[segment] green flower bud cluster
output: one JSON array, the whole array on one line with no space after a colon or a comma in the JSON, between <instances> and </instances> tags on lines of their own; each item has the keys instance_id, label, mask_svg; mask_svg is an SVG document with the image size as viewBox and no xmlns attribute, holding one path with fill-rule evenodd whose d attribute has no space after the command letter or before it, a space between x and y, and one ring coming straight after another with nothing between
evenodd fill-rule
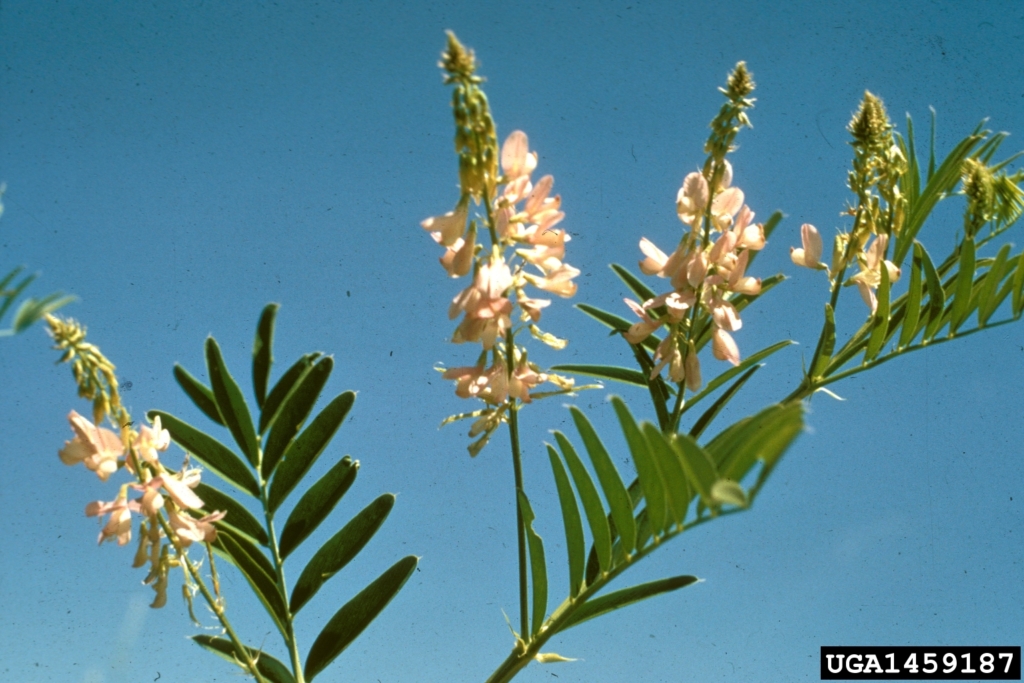
<instances>
[{"instance_id":1,"label":"green flower bud cluster","mask_svg":"<svg viewBox=\"0 0 1024 683\"><path fill-rule=\"evenodd\" d=\"M65 351L57 363L70 362L74 378L78 387L78 395L93 402L93 422L99 425L105 416L110 416L120 429L120 417L123 410L118 390L118 385L114 366L95 345L86 342L86 328L73 319L64 320L52 315L47 315L46 320L49 326L49 333L55 342L54 349Z\"/></svg>"},{"instance_id":2,"label":"green flower bud cluster","mask_svg":"<svg viewBox=\"0 0 1024 683\"><path fill-rule=\"evenodd\" d=\"M735 150L733 142L741 127L753 127L744 111L754 106L755 99L748 97L754 90L756 86L751 73L744 62L740 60L728 78L726 88L718 88L726 97L726 101L710 125L712 132L705 145L705 151L709 156L705 163L703 171L712 187L717 187L715 175L722 175L724 167L723 162L728 153Z\"/></svg>"},{"instance_id":3,"label":"green flower bud cluster","mask_svg":"<svg viewBox=\"0 0 1024 683\"><path fill-rule=\"evenodd\" d=\"M452 104L456 127L455 148L459 158L459 172L463 203L469 196L478 202L492 194L498 178L498 148L495 125L491 116L486 96L478 86L484 79L474 74L476 67L474 52L464 47L453 33L449 31L447 48L442 54L440 65L447 73L445 83L455 85Z\"/></svg>"},{"instance_id":4,"label":"green flower bud cluster","mask_svg":"<svg viewBox=\"0 0 1024 683\"><path fill-rule=\"evenodd\" d=\"M963 191L967 199L967 206L964 218L964 230L966 238L973 238L978 232L982 226L993 218L996 205L995 178L991 170L982 162L976 159L970 158L964 161L962 169L962 183Z\"/></svg>"},{"instance_id":5,"label":"green flower bud cluster","mask_svg":"<svg viewBox=\"0 0 1024 683\"><path fill-rule=\"evenodd\" d=\"M847 128L853 139L850 144L854 149L853 167L848 176L849 187L857 196L857 205L848 208L847 213L853 216L852 241L858 251L863 248L872 235L884 234L889 235L898 234L905 220L906 202L899 189L899 178L908 170L907 162L894 140L893 127L882 100L866 90L863 99Z\"/></svg>"}]
</instances>

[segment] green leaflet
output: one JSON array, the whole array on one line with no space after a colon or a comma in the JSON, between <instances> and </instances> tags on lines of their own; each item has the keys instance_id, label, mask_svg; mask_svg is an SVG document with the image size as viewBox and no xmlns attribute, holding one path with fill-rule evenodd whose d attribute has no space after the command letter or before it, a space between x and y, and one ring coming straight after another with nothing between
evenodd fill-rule
<instances>
[{"instance_id":1,"label":"green leaflet","mask_svg":"<svg viewBox=\"0 0 1024 683\"><path fill-rule=\"evenodd\" d=\"M220 530L212 546L222 553L239 569L283 636L287 639L288 611L275 581L273 568L266 556L244 539Z\"/></svg>"},{"instance_id":2,"label":"green leaflet","mask_svg":"<svg viewBox=\"0 0 1024 683\"><path fill-rule=\"evenodd\" d=\"M304 669L306 680L310 682L353 642L379 614L399 591L414 571L418 562L416 556L407 556L396 563L349 601L334 615L317 637L312 646L307 657Z\"/></svg>"},{"instance_id":3,"label":"green leaflet","mask_svg":"<svg viewBox=\"0 0 1024 683\"><path fill-rule=\"evenodd\" d=\"M269 479L285 450L297 434L310 413L328 379L333 368L333 359L328 356L316 363L309 372L304 375L296 387L285 399L274 422L264 446L261 470L264 480Z\"/></svg>"},{"instance_id":4,"label":"green leaflet","mask_svg":"<svg viewBox=\"0 0 1024 683\"><path fill-rule=\"evenodd\" d=\"M707 445L707 450L719 467L721 478L739 482L759 459L765 464L761 474L765 477L803 428L802 414L803 408L800 402L784 405L776 405L768 407L752 417L741 420Z\"/></svg>"},{"instance_id":5,"label":"green leaflet","mask_svg":"<svg viewBox=\"0 0 1024 683\"><path fill-rule=\"evenodd\" d=\"M523 518L523 522L526 532L531 570L532 608L532 616L531 635L536 635L543 625L546 616L548 589L546 570L546 561L542 538L537 534L532 525L535 520L535 516L526 494L521 490L517 490L518 498Z\"/></svg>"},{"instance_id":6,"label":"green leaflet","mask_svg":"<svg viewBox=\"0 0 1024 683\"><path fill-rule=\"evenodd\" d=\"M950 336L954 336L957 330L969 315L975 268L975 247L973 239L965 238L961 244L959 264L959 269L954 288L954 295L950 315Z\"/></svg>"},{"instance_id":7,"label":"green leaflet","mask_svg":"<svg viewBox=\"0 0 1024 683\"><path fill-rule=\"evenodd\" d=\"M647 388L648 383L645 375L637 370L622 367L580 364L564 364L552 366L551 370L585 375L602 379L606 379Z\"/></svg>"},{"instance_id":8,"label":"green leaflet","mask_svg":"<svg viewBox=\"0 0 1024 683\"><path fill-rule=\"evenodd\" d=\"M209 513L217 511L224 511L228 514L223 520L217 523L218 527L225 525L249 537L259 544L266 546L270 543L265 530L252 514L240 503L224 493L213 487L200 482L195 488L195 492L204 502L204 512Z\"/></svg>"},{"instance_id":9,"label":"green leaflet","mask_svg":"<svg viewBox=\"0 0 1024 683\"><path fill-rule=\"evenodd\" d=\"M13 334L19 334L48 314L77 299L74 295L65 296L59 291L45 296L40 299L30 298L24 300L15 313L10 330ZM9 301L14 301L12 296Z\"/></svg>"},{"instance_id":10,"label":"green leaflet","mask_svg":"<svg viewBox=\"0 0 1024 683\"><path fill-rule=\"evenodd\" d=\"M877 290L877 305L872 320L872 329L865 353L865 362L873 360L881 350L885 342L888 330L890 311L890 297L891 285L887 267L883 264L879 267L881 279L880 285Z\"/></svg>"},{"instance_id":11,"label":"green leaflet","mask_svg":"<svg viewBox=\"0 0 1024 683\"><path fill-rule=\"evenodd\" d=\"M711 499L716 505L729 504L739 507L746 508L749 504L746 494L741 486L737 482L727 479L719 479L713 486L711 490Z\"/></svg>"},{"instance_id":12,"label":"green leaflet","mask_svg":"<svg viewBox=\"0 0 1024 683\"><path fill-rule=\"evenodd\" d=\"M793 340L784 340L767 347L745 359L737 367L732 367L715 378L702 390L688 400L681 413L683 414L715 390L738 375L746 371L751 367L778 351L790 345L795 344Z\"/></svg>"},{"instance_id":13,"label":"green leaflet","mask_svg":"<svg viewBox=\"0 0 1024 683\"><path fill-rule=\"evenodd\" d=\"M594 483L572 445L561 432L555 431L553 433L565 459L578 491L594 540L594 545L601 571L606 572L611 568L611 535L608 521Z\"/></svg>"},{"instance_id":14,"label":"green leaflet","mask_svg":"<svg viewBox=\"0 0 1024 683\"><path fill-rule=\"evenodd\" d=\"M559 497L565 532L568 561L570 589L569 595L574 598L578 595L583 585L583 580L585 556L585 543L583 533L582 522L576 500L567 474L555 449L547 444L547 449Z\"/></svg>"},{"instance_id":15,"label":"green leaflet","mask_svg":"<svg viewBox=\"0 0 1024 683\"><path fill-rule=\"evenodd\" d=\"M697 440L710 424L711 422L737 393L742 387L763 365L754 365L726 390L698 419L694 424L689 431L691 437Z\"/></svg>"},{"instance_id":16,"label":"green leaflet","mask_svg":"<svg viewBox=\"0 0 1024 683\"><path fill-rule=\"evenodd\" d=\"M684 521L691 500L693 496L679 456L665 435L652 424L645 422L642 426L650 451L662 477L665 491L667 495L667 506L672 522L680 526Z\"/></svg>"},{"instance_id":17,"label":"green leaflet","mask_svg":"<svg viewBox=\"0 0 1024 683\"><path fill-rule=\"evenodd\" d=\"M951 192L959 181L963 162L980 142L988 136L988 131L982 131L981 123L973 133L962 140L950 153L937 169L934 168L934 144L932 148L927 182L914 204L908 204L906 217L892 260L897 267L901 266L918 232L923 225L925 220L940 199ZM934 119L932 133L934 137Z\"/></svg>"},{"instance_id":18,"label":"green leaflet","mask_svg":"<svg viewBox=\"0 0 1024 683\"><path fill-rule=\"evenodd\" d=\"M590 600L575 611L563 624L560 630L563 631L591 619L659 594L673 591L690 585L700 580L695 576L683 575L654 581L613 592Z\"/></svg>"},{"instance_id":19,"label":"green leaflet","mask_svg":"<svg viewBox=\"0 0 1024 683\"><path fill-rule=\"evenodd\" d=\"M380 496L363 509L317 551L303 570L293 590L290 602L291 613L296 614L312 598L322 585L351 561L365 546L382 525L393 507L396 498L393 494L388 493Z\"/></svg>"},{"instance_id":20,"label":"green leaflet","mask_svg":"<svg viewBox=\"0 0 1024 683\"><path fill-rule=\"evenodd\" d=\"M632 552L635 547L636 534L631 501L625 486L603 444L583 412L573 405L570 411L598 477L608 502L613 520L627 552Z\"/></svg>"},{"instance_id":21,"label":"green leaflet","mask_svg":"<svg viewBox=\"0 0 1024 683\"><path fill-rule=\"evenodd\" d=\"M337 396L319 413L305 430L294 440L284 453L284 458L278 468L270 487L269 498L269 509L274 512L314 464L342 424L355 400L355 392L347 391Z\"/></svg>"},{"instance_id":22,"label":"green leaflet","mask_svg":"<svg viewBox=\"0 0 1024 683\"><path fill-rule=\"evenodd\" d=\"M689 483L693 485L705 505L711 506L711 490L714 484L719 478L715 465L708 453L687 434L675 434L673 440L673 446L681 458L683 468Z\"/></svg>"},{"instance_id":23,"label":"green leaflet","mask_svg":"<svg viewBox=\"0 0 1024 683\"><path fill-rule=\"evenodd\" d=\"M270 683L295 683L295 680L288 668L281 662L265 652L246 646L247 653L256 663L257 671ZM234 644L227 638L204 635L194 635L189 637L203 648L234 664L241 664L244 660L236 653Z\"/></svg>"},{"instance_id":24,"label":"green leaflet","mask_svg":"<svg viewBox=\"0 0 1024 683\"><path fill-rule=\"evenodd\" d=\"M612 397L611 401L618 418L632 456L646 503L648 515L654 533L659 534L665 529L668 521L666 513L666 494L662 475L651 452L648 443L624 402L618 397ZM630 501L629 512L632 518L632 501ZM635 546L629 546L630 551Z\"/></svg>"},{"instance_id":25,"label":"green leaflet","mask_svg":"<svg viewBox=\"0 0 1024 683\"><path fill-rule=\"evenodd\" d=\"M978 321L979 327L985 326L988 320L995 311L1001 301L996 295L997 289L1004 276L1011 245L1005 243L997 254L995 261L986 274L978 299Z\"/></svg>"},{"instance_id":26,"label":"green leaflet","mask_svg":"<svg viewBox=\"0 0 1024 683\"><path fill-rule=\"evenodd\" d=\"M259 450L250 415L239 387L229 372L224 362L219 346L213 336L206 339L206 357L211 386L219 412L235 440L254 468L259 465Z\"/></svg>"},{"instance_id":27,"label":"green leaflet","mask_svg":"<svg viewBox=\"0 0 1024 683\"><path fill-rule=\"evenodd\" d=\"M173 370L173 375L183 390L200 410L210 419L218 425L226 426L218 410L212 391L193 376L180 365L176 363Z\"/></svg>"},{"instance_id":28,"label":"green leaflet","mask_svg":"<svg viewBox=\"0 0 1024 683\"><path fill-rule=\"evenodd\" d=\"M610 267L616 274L639 299L641 304L646 301L654 298L658 295L626 268L618 264L610 264Z\"/></svg>"},{"instance_id":29,"label":"green leaflet","mask_svg":"<svg viewBox=\"0 0 1024 683\"><path fill-rule=\"evenodd\" d=\"M945 293L938 275L929 254L922 244L916 243L915 250L919 250L922 260L922 265L925 276L926 286L929 299L927 321L923 338L926 341L931 339L938 331L942 323L943 313L945 306Z\"/></svg>"},{"instance_id":30,"label":"green leaflet","mask_svg":"<svg viewBox=\"0 0 1024 683\"><path fill-rule=\"evenodd\" d=\"M345 456L314 484L300 499L286 521L280 537L279 550L282 559L286 558L330 513L355 480L359 465L358 461L353 461L349 456Z\"/></svg>"},{"instance_id":31,"label":"green leaflet","mask_svg":"<svg viewBox=\"0 0 1024 683\"><path fill-rule=\"evenodd\" d=\"M1017 265L1013 280L1012 293L1012 313L1014 318L1019 317L1024 309L1024 250L1017 259Z\"/></svg>"},{"instance_id":32,"label":"green leaflet","mask_svg":"<svg viewBox=\"0 0 1024 683\"><path fill-rule=\"evenodd\" d=\"M146 414L151 421L160 416L163 428L168 430L173 440L220 477L244 491L258 498L260 494L259 486L249 469L245 465L232 451L215 439L164 411L152 410Z\"/></svg>"},{"instance_id":33,"label":"green leaflet","mask_svg":"<svg viewBox=\"0 0 1024 683\"><path fill-rule=\"evenodd\" d=\"M3 301L0 304L0 320L5 315L8 309L37 276L33 274L27 276L11 290L5 290L4 287L18 275L25 267L17 267L6 276L0 284L0 293L3 297Z\"/></svg>"},{"instance_id":34,"label":"green leaflet","mask_svg":"<svg viewBox=\"0 0 1024 683\"><path fill-rule=\"evenodd\" d=\"M257 327L253 348L253 365L252 372L254 391L258 407L262 409L265 402L270 369L273 362L272 347L276 315L279 308L279 304L271 303L263 309Z\"/></svg>"},{"instance_id":35,"label":"green leaflet","mask_svg":"<svg viewBox=\"0 0 1024 683\"><path fill-rule=\"evenodd\" d=\"M574 306L576 308L610 328L616 332L625 332L631 327L631 323L624 319L616 315L590 305L581 303ZM656 349L661 340L656 335L652 334L639 345L645 347L653 351Z\"/></svg>"},{"instance_id":36,"label":"green leaflet","mask_svg":"<svg viewBox=\"0 0 1024 683\"><path fill-rule=\"evenodd\" d=\"M908 297L905 307L906 312L897 346L901 348L908 346L913 340L918 332L921 313L921 304L923 297L922 259L919 247L915 246L911 267L910 282L908 290Z\"/></svg>"},{"instance_id":37,"label":"green leaflet","mask_svg":"<svg viewBox=\"0 0 1024 683\"><path fill-rule=\"evenodd\" d=\"M305 373L309 371L313 364L322 354L316 352L303 355L281 376L267 397L261 410L259 425L259 433L264 433L270 426L276 417L283 402Z\"/></svg>"}]
</instances>

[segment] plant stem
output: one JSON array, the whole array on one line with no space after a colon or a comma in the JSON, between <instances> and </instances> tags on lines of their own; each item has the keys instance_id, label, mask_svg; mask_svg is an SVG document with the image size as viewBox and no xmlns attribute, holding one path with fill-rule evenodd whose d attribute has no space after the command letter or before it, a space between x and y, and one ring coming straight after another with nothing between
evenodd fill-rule
<instances>
[{"instance_id":1,"label":"plant stem","mask_svg":"<svg viewBox=\"0 0 1024 683\"><path fill-rule=\"evenodd\" d=\"M667 531L658 538L652 539L648 546L627 557L620 565L601 575L574 598L567 598L555 611L529 643L519 643L497 669L491 675L485 683L508 683L539 654L541 647L552 637L557 634L568 619L581 607L621 573L672 538L690 529L717 518L706 515L690 522ZM719 513L718 518L744 511L745 507Z\"/></svg>"},{"instance_id":2,"label":"plant stem","mask_svg":"<svg viewBox=\"0 0 1024 683\"><path fill-rule=\"evenodd\" d=\"M519 500L519 492L524 490L519 436L518 429L518 407L515 398L510 398L509 403L509 430L515 482L519 580L519 594L521 630L522 635L529 633L528 595L527 584L527 565L525 527L522 510ZM514 333L509 329L506 335L506 352L509 377L514 371Z\"/></svg>"},{"instance_id":3,"label":"plant stem","mask_svg":"<svg viewBox=\"0 0 1024 683\"><path fill-rule=\"evenodd\" d=\"M211 609L216 616L235 647L236 655L240 656L246 667L258 683L266 683L251 655L234 630L224 611L224 607L208 589L199 572L188 557L169 524L163 516L159 513L156 517L164 533L175 549L179 557Z\"/></svg>"},{"instance_id":4,"label":"plant stem","mask_svg":"<svg viewBox=\"0 0 1024 683\"><path fill-rule=\"evenodd\" d=\"M287 620L286 625L288 647L296 683L304 683L304 676L293 623L293 615L288 607L289 603L287 592L287 585L284 573L283 562L280 554L273 522L273 514L269 506L269 493L267 485L264 481L261 485L261 501L264 508L267 534L270 541L270 547L277 576L277 586L283 602L287 609Z\"/></svg>"}]
</instances>

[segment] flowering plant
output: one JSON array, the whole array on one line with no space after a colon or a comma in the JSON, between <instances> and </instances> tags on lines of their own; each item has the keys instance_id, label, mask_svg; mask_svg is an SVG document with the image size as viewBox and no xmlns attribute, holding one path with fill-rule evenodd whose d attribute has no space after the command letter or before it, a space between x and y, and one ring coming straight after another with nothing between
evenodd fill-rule
<instances>
[{"instance_id":1,"label":"flowering plant","mask_svg":"<svg viewBox=\"0 0 1024 683\"><path fill-rule=\"evenodd\" d=\"M839 381L905 354L1015 321L1024 313L1024 254L1003 243L992 257L981 252L1024 214L1023 175L992 159L1006 136L978 127L939 162L932 145L926 164L919 158L909 117L905 136L896 133L881 100L868 92L849 126L855 158L847 181L855 197L843 212L848 224L837 229L829 258L819 229L804 223L789 254L794 265L819 271L827 278L822 329L795 382L778 401L706 436L717 419L771 356L796 342L786 339L750 353L741 353L743 313L784 280L780 273L759 278L756 260L783 219L778 211L761 224L745 201L730 155L753 106L754 78L741 61L729 75L700 166L685 173L674 204L683 229L675 247L666 251L639 235L639 270L650 282L617 263L611 267L633 295L624 301L632 319L581 302L576 307L626 343L637 367L576 363L542 367L528 356L531 339L558 350L569 342L539 328L551 294L571 299L579 271L565 261L569 235L551 174L534 179L540 161L524 132L513 131L501 145L473 54L450 33L441 64L453 94L460 190L452 211L424 220L422 226L443 250L440 263L449 277L469 279L448 306L455 344L480 344L473 364L440 369L460 399L479 400L482 406L446 419L443 424L471 418L469 453L476 457L506 424L515 479L518 611L511 651L487 680L509 681L530 664L571 661L544 648L555 637L591 619L700 581L683 573L609 592L609 584L678 535L751 507L783 455L801 432L806 402ZM359 464L346 455L300 495L279 533L274 520L337 432L356 396L344 391L309 419L333 368L333 359L315 352L302 356L270 386L276 305L267 306L259 321L253 351L252 378L257 420L212 337L205 342L206 384L176 364L173 375L200 412L232 435L233 447L168 412L149 411L150 424L136 428L119 397L115 369L77 323L47 315L60 300L52 298L15 321L44 316L83 397L92 402L92 419L70 412L71 437L57 453L66 465L82 464L105 482L122 470L131 476L111 500L88 503L85 514L105 518L98 540L127 545L138 528L136 567L146 566L156 608L166 603L172 569L181 568L187 604L201 594L223 633L192 636L200 646L233 662L260 682L302 683L320 674L388 604L416 568L417 557L403 557L334 613L302 660L294 626L299 610L370 541L393 507L394 495L384 494L356 515L315 552L289 592L284 562L329 515L355 479ZM560 510L569 585L560 604L549 610L548 556L523 475L519 411L539 400L604 386L577 384L572 374L643 389L651 400L639 422L624 398L610 397L629 457L616 457L581 407L569 408L578 439L555 430L546 449ZM282 636L288 663L245 643L228 618L217 571L218 557L238 569ZM964 196L963 233L949 256L935 263L917 237L938 203ZM846 335L838 327L835 313L844 290L855 286L867 309L864 322ZM245 495L230 495L204 481L193 460ZM187 452L175 470L164 456L173 440ZM207 558L189 556L201 543Z\"/></svg>"},{"instance_id":2,"label":"flowering plant","mask_svg":"<svg viewBox=\"0 0 1024 683\"><path fill-rule=\"evenodd\" d=\"M94 424L73 410L68 417L75 436L58 453L65 465L83 464L105 482L123 467L134 480L121 486L114 501L89 503L87 516L108 515L98 541L116 540L119 546L131 542L134 513L140 516L134 568L150 564L145 581L156 593L152 608L165 606L170 573L175 567L183 570L182 592L195 625L202 625L192 608L194 595L201 594L225 636L196 635L191 638L204 648L238 665L258 681L268 683L301 683L311 681L350 645L400 590L419 562L415 556L403 557L339 609L318 634L303 663L294 626L298 612L366 546L387 517L395 502L394 494L384 493L362 510L313 554L289 593L284 562L330 514L354 482L360 463L345 455L303 493L278 532L275 517L332 440L356 400L352 390L339 394L306 424L334 366L333 358L319 353L304 354L273 385L269 385L277 304L268 305L262 313L254 342L252 376L259 419L254 424L242 392L225 365L217 340L208 337L205 346L209 386L176 364L173 376L198 409L214 423L229 430L242 456L212 436L167 412L152 409L147 415L153 423L136 429L120 399L114 365L93 345L85 342L85 329L73 321L47 316L51 335L71 366L81 397L92 400ZM215 560L218 555L238 569L268 614L288 650L290 667L261 649L245 645L228 618ZM201 481L200 469L188 465L192 457L247 497L240 499ZM167 451L172 440L187 452L182 467L175 473L161 462L158 452ZM187 553L192 543L203 543L208 558L209 584L200 562ZM254 501L261 509L262 522L249 510ZM98 426L107 418L115 431ZM142 495L129 501L131 490Z\"/></svg>"},{"instance_id":3,"label":"flowering plant","mask_svg":"<svg viewBox=\"0 0 1024 683\"><path fill-rule=\"evenodd\" d=\"M482 398L487 408L446 419L477 417L469 435L485 434L469 448L475 456L502 422L508 423L514 472L519 556L519 626L511 652L487 681L507 682L531 662L569 661L565 656L540 651L550 639L580 623L653 596L694 584L696 576L680 575L604 593L608 583L676 536L721 517L749 509L783 454L803 429L804 401L836 382L904 354L1017 320L1024 311L1024 252L1011 256L1008 243L992 258L978 259L975 252L1014 224L1024 211L1023 175L1007 173L1008 161L990 163L1004 136L977 128L938 165L932 148L926 174L919 165L910 118L906 138L894 133L882 101L868 92L849 126L855 156L848 183L856 198L844 211L853 225L837 231L830 265L823 264L821 234L809 223L800 228L801 246L791 250L793 264L826 272L830 288L819 341L796 386L786 397L704 439L704 433L769 357L794 342L785 339L743 358L734 335L742 328L741 312L782 281L782 274L760 279L749 271L783 216L777 212L760 225L735 182L729 157L740 129L748 127L754 82L743 61L738 64L721 90L726 101L712 123L702 166L684 177L675 205L684 233L670 254L641 237L639 271L668 280L670 289L659 294L629 270L613 263L612 269L639 300L625 299L637 323L583 303L576 306L627 342L639 368L566 363L541 372L514 343L517 330L509 319L515 297L524 323L539 320L542 305L523 295L524 282L567 296L577 291L568 281L578 272L562 263L567 235L553 227L562 218L560 197L550 198L551 176L529 185L537 157L528 153L525 134L513 131L501 150L503 174L497 174L497 136L475 69L475 56L450 33L441 65L455 89L454 105L462 194L455 211L422 223L447 250L441 264L454 277L474 272L474 283L455 298L448 315L467 314L451 341L481 341L485 349L476 366L444 371L460 398ZM567 597L553 610L548 610L547 560L523 479L517 411L530 402L529 388L555 375L556 370L645 388L650 396L653 422L637 422L623 398L610 397L636 474L629 486L585 413L574 405L569 409L593 471L589 471L570 439L556 430L547 449L563 520L569 580ZM936 267L916 236L938 202L960 194L967 198L963 235L952 254ZM843 286L856 286L868 309L868 318L838 349L835 312ZM705 384L701 352L710 342L712 358L732 365ZM489 230L493 245L474 263L477 220ZM524 263L510 272L503 251L515 242L532 247L515 251ZM907 291L898 296L895 288L910 250L914 252ZM717 397L701 414L684 425L685 413L717 392ZM483 208L465 229L470 197ZM1009 317L989 322L1009 298ZM530 325L531 332L558 349L567 342L547 339ZM558 377L563 394L573 391L572 379ZM540 266L541 274L529 274L525 265ZM494 349L492 366L485 369L487 352ZM513 208L526 196L525 210Z\"/></svg>"}]
</instances>

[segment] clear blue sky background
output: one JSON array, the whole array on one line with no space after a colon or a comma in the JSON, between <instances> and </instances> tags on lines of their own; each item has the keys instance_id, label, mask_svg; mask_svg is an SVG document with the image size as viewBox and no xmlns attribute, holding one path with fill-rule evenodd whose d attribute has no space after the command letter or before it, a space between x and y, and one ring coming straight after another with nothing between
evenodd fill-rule
<instances>
[{"instance_id":1,"label":"clear blue sky background","mask_svg":"<svg viewBox=\"0 0 1024 683\"><path fill-rule=\"evenodd\" d=\"M5 1L0 9L0 177L9 183L0 230L0 267L24 264L44 272L35 294L62 288L81 297L67 312L88 324L91 338L116 362L135 416L156 407L205 424L172 380L176 360L203 377L202 340L212 332L246 388L253 327L264 303L278 301L277 369L314 348L336 355L329 391L360 390L354 411L316 472L347 452L363 462L357 483L315 539L322 540L381 491L399 493L395 511L369 547L300 616L299 635L306 648L332 611L402 554L422 555L420 569L383 615L320 679L327 681L482 681L512 646L502 613L517 611L512 471L504 435L471 461L463 426L436 429L443 416L469 408L431 367L469 364L476 350L448 344L447 303L462 284L447 280L419 220L450 209L457 197L449 100L435 65L448 27L477 50L501 136L522 128L541 155L540 173L554 173L573 238L567 260L582 270L577 298L627 315L609 261L635 264L641 235L667 247L680 234L673 201L682 177L701 163L707 123L721 105L717 88L736 61L746 59L759 85L757 106L734 159L737 182L762 220L777 208L788 214L754 269L763 276L782 270L794 276L745 316L738 340L745 354L785 337L799 340L757 375L732 419L789 393L817 336L824 280L788 263L802 221L829 233L840 224L850 152L844 127L865 88L882 96L901 131L908 110L926 132L929 104L938 110L938 149L944 153L982 118L1013 134L1007 152L1024 147L1024 5L1018 2L696 3L627 1L596 3L113 3ZM625 576L628 583L691 572L706 582L572 630L547 648L582 661L527 669L522 681L816 681L821 644L1021 644L1024 619L1024 462L1021 457L1024 326L1013 325L904 359L834 387L847 401L815 398L805 433L788 454L753 511L705 526L673 542ZM69 409L86 410L40 328L1 344L0 678L12 681L234 681L237 672L183 638L192 630L178 594L156 612L127 549L95 546L96 521L82 516L87 501L113 498L115 487L57 461ZM548 429L566 427L568 414L557 399L524 412L525 475L552 563L552 601L564 591L563 539L553 482L542 447ZM629 362L624 345L559 299L545 315L546 329L572 339L567 351L535 353L540 362ZM234 576L225 579L230 613L247 640L283 655L262 609ZM617 428L604 397L614 389L646 417L643 394L612 387L578 398L614 445ZM959 201L922 235L937 259L948 253L961 222ZM860 323L864 305L848 290L846 327Z\"/></svg>"}]
</instances>

